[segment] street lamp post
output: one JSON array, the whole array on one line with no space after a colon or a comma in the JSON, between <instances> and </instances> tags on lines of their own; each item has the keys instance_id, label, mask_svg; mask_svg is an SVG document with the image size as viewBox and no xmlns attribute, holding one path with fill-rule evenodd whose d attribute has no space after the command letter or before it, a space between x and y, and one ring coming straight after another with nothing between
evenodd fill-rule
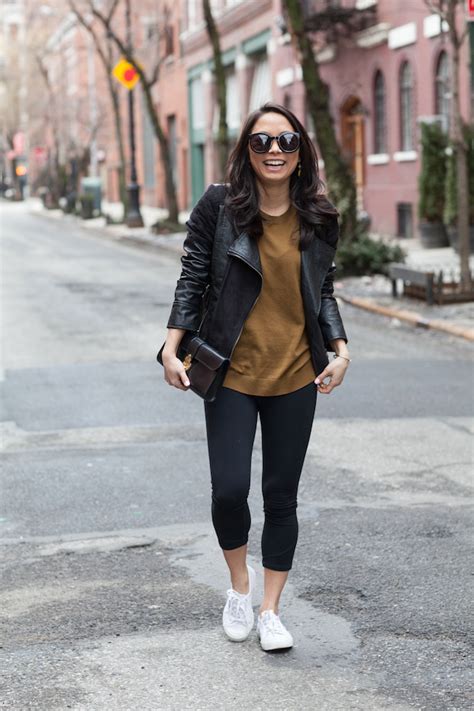
<instances>
[{"instance_id":1,"label":"street lamp post","mask_svg":"<svg viewBox=\"0 0 474 711\"><path fill-rule=\"evenodd\" d=\"M128 227L142 227L144 223L140 211L140 188L137 182L136 161L135 130L134 101L134 93L132 88L128 92L129 130L130 156L130 181L127 186L128 197L127 206L126 223ZM126 0L126 22L127 46L131 56L133 48L131 20L130 0Z\"/></svg>"}]
</instances>

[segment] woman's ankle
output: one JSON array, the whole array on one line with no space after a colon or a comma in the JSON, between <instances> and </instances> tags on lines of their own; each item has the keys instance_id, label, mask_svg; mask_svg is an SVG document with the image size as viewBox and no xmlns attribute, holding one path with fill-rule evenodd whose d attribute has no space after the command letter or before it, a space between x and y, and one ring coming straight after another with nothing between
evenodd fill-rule
<instances>
[{"instance_id":1,"label":"woman's ankle","mask_svg":"<svg viewBox=\"0 0 474 711\"><path fill-rule=\"evenodd\" d=\"M248 570L247 566L242 572L231 574L231 584L233 589L241 594L248 594L249 590L250 583Z\"/></svg>"}]
</instances>

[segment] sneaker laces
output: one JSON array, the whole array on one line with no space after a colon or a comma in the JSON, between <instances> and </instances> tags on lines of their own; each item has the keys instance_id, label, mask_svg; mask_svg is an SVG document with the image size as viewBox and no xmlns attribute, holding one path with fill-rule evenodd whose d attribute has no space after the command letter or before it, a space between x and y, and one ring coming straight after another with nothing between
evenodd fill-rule
<instances>
[{"instance_id":1,"label":"sneaker laces","mask_svg":"<svg viewBox=\"0 0 474 711\"><path fill-rule=\"evenodd\" d=\"M243 605L243 600L242 596L238 594L231 588L227 591L228 599L228 608L229 614L233 617L235 622L242 621L245 625L246 621L245 611Z\"/></svg>"},{"instance_id":2,"label":"sneaker laces","mask_svg":"<svg viewBox=\"0 0 474 711\"><path fill-rule=\"evenodd\" d=\"M279 616L274 613L272 614L264 613L261 617L261 621L270 632L274 634L286 634L287 632L280 619Z\"/></svg>"}]
</instances>

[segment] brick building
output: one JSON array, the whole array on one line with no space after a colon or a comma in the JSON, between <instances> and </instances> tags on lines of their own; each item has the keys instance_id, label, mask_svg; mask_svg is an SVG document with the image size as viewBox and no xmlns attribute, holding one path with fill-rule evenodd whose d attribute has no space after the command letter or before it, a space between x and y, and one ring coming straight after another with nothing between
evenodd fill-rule
<instances>
[{"instance_id":1,"label":"brick building","mask_svg":"<svg viewBox=\"0 0 474 711\"><path fill-rule=\"evenodd\" d=\"M437 116L447 126L449 114L449 45L439 17L430 13L422 0L401 0L397 4L384 0L347 0L339 4L370 10L366 27L344 40L327 44L318 54L322 77L330 86L332 115L340 142L352 163L357 185L359 208L370 214L373 229L381 233L411 236L416 232L417 180L419 169L419 119ZM228 75L229 121L231 132L237 133L242 118L265 100L271 98L290 107L301 119L306 120L305 95L297 54L284 27L280 0L238 1L226 2L222 0L217 17ZM188 0L185 29L180 36L189 89L189 125L191 196L194 203L215 173L214 134L217 127L213 98L210 50L199 13L201 4ZM462 111L465 119L469 119L469 88L468 41L463 46L460 78ZM317 8L320 2L307 3Z\"/></svg>"},{"instance_id":2,"label":"brick building","mask_svg":"<svg viewBox=\"0 0 474 711\"><path fill-rule=\"evenodd\" d=\"M370 215L374 232L410 236L416 233L417 181L419 170L419 119L436 116L447 125L449 110L449 42L437 16L430 14L423 0L339 0L338 5L366 10L365 26L347 38L327 43L317 51L322 77L330 86L332 116L340 142L352 164L357 183L359 208ZM134 42L146 68L151 69L153 53L162 52L159 79L152 91L162 126L168 137L180 210L190 209L208 185L218 177L215 143L218 121L212 66L212 54L203 20L201 0L151 1L132 2ZM308 127L304 88L297 54L285 27L281 0L213 0L213 8L220 35L227 76L228 124L234 141L245 116L269 98L289 106ZM75 140L92 142L91 170L101 174L107 199L118 200L117 151L103 68L90 58L90 47L83 29L74 24L57 31L49 43L59 43L63 55L53 51L51 59L63 72L69 71L66 92L70 118L67 128L75 132ZM135 91L137 138L137 164L143 204L165 206L164 179L158 146L145 107L140 85ZM463 118L470 120L469 53L467 40L462 49L460 85ZM128 149L126 89L121 91L124 141ZM307 8L319 8L324 0L305 0ZM123 31L123 8L119 6L118 30Z\"/></svg>"}]
</instances>

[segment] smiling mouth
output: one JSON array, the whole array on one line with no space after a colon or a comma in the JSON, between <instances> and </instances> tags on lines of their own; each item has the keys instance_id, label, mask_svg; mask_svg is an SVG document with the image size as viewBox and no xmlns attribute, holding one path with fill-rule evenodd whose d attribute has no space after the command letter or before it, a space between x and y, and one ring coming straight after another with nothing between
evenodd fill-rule
<instances>
[{"instance_id":1,"label":"smiling mouth","mask_svg":"<svg viewBox=\"0 0 474 711\"><path fill-rule=\"evenodd\" d=\"M277 160L268 160L264 161L264 164L270 166L279 167L285 165L285 161Z\"/></svg>"}]
</instances>

